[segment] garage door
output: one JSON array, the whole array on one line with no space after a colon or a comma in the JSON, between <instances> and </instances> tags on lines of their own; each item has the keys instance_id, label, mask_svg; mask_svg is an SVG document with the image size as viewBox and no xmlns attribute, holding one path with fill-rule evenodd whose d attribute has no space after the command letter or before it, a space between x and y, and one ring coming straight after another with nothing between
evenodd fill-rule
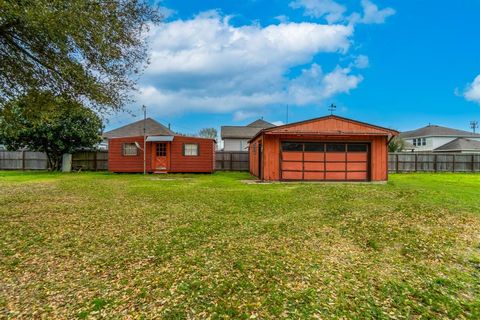
<instances>
[{"instance_id":1,"label":"garage door","mask_svg":"<svg viewBox=\"0 0 480 320\"><path fill-rule=\"evenodd\" d=\"M282 180L314 180L337 181L365 181L369 180L369 143L344 143L322 142L282 142L281 161L281 176Z\"/></svg>"}]
</instances>

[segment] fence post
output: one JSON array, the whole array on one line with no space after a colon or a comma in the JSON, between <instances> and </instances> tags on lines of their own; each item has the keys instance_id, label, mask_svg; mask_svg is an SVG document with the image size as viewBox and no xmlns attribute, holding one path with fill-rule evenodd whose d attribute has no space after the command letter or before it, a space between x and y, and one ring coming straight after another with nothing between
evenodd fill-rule
<instances>
[{"instance_id":1,"label":"fence post","mask_svg":"<svg viewBox=\"0 0 480 320\"><path fill-rule=\"evenodd\" d=\"M396 173L399 173L399 156L398 154L394 155L396 156L395 159L395 169Z\"/></svg>"},{"instance_id":2,"label":"fence post","mask_svg":"<svg viewBox=\"0 0 480 320\"><path fill-rule=\"evenodd\" d=\"M26 163L25 154L25 150L22 150L22 170L23 170L27 169L25 168L26 164L24 163Z\"/></svg>"},{"instance_id":3,"label":"fence post","mask_svg":"<svg viewBox=\"0 0 480 320\"><path fill-rule=\"evenodd\" d=\"M454 153L453 156L453 166L452 170L454 170L451 172L455 172L455 168L456 158Z\"/></svg>"},{"instance_id":4,"label":"fence post","mask_svg":"<svg viewBox=\"0 0 480 320\"><path fill-rule=\"evenodd\" d=\"M95 151L94 154L94 171L98 171L98 167L97 160L98 157L97 156L98 151Z\"/></svg>"},{"instance_id":5,"label":"fence post","mask_svg":"<svg viewBox=\"0 0 480 320\"><path fill-rule=\"evenodd\" d=\"M475 157L473 153L471 156L471 169L472 173L475 172Z\"/></svg>"},{"instance_id":6,"label":"fence post","mask_svg":"<svg viewBox=\"0 0 480 320\"><path fill-rule=\"evenodd\" d=\"M434 172L437 172L437 156L435 153L434 158Z\"/></svg>"},{"instance_id":7,"label":"fence post","mask_svg":"<svg viewBox=\"0 0 480 320\"><path fill-rule=\"evenodd\" d=\"M230 171L233 171L233 153L231 153L230 156Z\"/></svg>"},{"instance_id":8,"label":"fence post","mask_svg":"<svg viewBox=\"0 0 480 320\"><path fill-rule=\"evenodd\" d=\"M414 163L414 172L417 172L417 164L418 158L416 153L415 152Z\"/></svg>"}]
</instances>

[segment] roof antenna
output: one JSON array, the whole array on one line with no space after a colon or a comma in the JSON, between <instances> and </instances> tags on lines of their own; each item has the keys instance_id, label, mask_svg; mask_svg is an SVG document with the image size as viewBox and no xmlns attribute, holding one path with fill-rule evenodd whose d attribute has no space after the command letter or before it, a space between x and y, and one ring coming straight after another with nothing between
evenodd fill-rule
<instances>
[{"instance_id":1,"label":"roof antenna","mask_svg":"<svg viewBox=\"0 0 480 320\"><path fill-rule=\"evenodd\" d=\"M336 110L336 106L332 103L328 108L328 109L331 113L332 116L334 114L332 113Z\"/></svg>"},{"instance_id":2,"label":"roof antenna","mask_svg":"<svg viewBox=\"0 0 480 320\"><path fill-rule=\"evenodd\" d=\"M473 131L474 135L476 133L476 129L479 128L479 124L478 121L474 120L472 121L470 121L470 127Z\"/></svg>"}]
</instances>

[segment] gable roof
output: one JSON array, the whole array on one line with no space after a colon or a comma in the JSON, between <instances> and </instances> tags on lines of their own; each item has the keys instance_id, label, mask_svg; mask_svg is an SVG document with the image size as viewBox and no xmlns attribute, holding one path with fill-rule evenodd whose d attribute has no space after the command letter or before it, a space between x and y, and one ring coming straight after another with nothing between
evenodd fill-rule
<instances>
[{"instance_id":1,"label":"gable roof","mask_svg":"<svg viewBox=\"0 0 480 320\"><path fill-rule=\"evenodd\" d=\"M266 121L262 119L257 119L257 120L247 125L247 127L264 128L275 127L275 125Z\"/></svg>"},{"instance_id":2,"label":"gable roof","mask_svg":"<svg viewBox=\"0 0 480 320\"><path fill-rule=\"evenodd\" d=\"M374 125L359 121L347 118L334 115L329 115L321 117L306 120L283 125L271 128L267 128L260 131L252 138L252 140L260 134L263 133L273 133L277 134L284 133L298 133L325 134L374 134L393 135L397 135L400 133L395 130L379 126ZM330 120L337 120L343 122L348 122L356 125L362 127L367 127L373 130L370 132L362 132L344 131L336 129L322 131L322 132L315 131L309 132L305 130L301 130L297 131L291 129L298 126L299 127L311 123L318 122L327 121Z\"/></svg>"},{"instance_id":3,"label":"gable roof","mask_svg":"<svg viewBox=\"0 0 480 320\"><path fill-rule=\"evenodd\" d=\"M221 139L230 138L245 139L249 139L256 135L259 131L265 128L275 127L275 125L266 121L262 119L259 119L245 126L221 126Z\"/></svg>"},{"instance_id":4,"label":"gable roof","mask_svg":"<svg viewBox=\"0 0 480 320\"><path fill-rule=\"evenodd\" d=\"M473 140L465 138L458 138L441 146L433 150L436 151L480 151L480 141Z\"/></svg>"},{"instance_id":5,"label":"gable roof","mask_svg":"<svg viewBox=\"0 0 480 320\"><path fill-rule=\"evenodd\" d=\"M475 134L471 132L441 126L435 125L430 125L414 130L403 132L400 135L401 138L415 138L419 137L438 136L443 136L466 137L480 137L480 134Z\"/></svg>"},{"instance_id":6,"label":"gable roof","mask_svg":"<svg viewBox=\"0 0 480 320\"><path fill-rule=\"evenodd\" d=\"M104 133L103 136L105 138L130 137L139 136L144 136L144 119L138 121ZM151 118L146 118L145 123L146 135L175 135L172 131L160 123Z\"/></svg>"}]
</instances>

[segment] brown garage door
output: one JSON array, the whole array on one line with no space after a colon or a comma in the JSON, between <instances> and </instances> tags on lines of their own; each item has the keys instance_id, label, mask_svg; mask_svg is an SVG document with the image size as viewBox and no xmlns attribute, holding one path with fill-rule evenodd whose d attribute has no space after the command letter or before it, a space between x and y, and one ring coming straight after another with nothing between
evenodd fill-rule
<instances>
[{"instance_id":1,"label":"brown garage door","mask_svg":"<svg viewBox=\"0 0 480 320\"><path fill-rule=\"evenodd\" d=\"M369 180L369 143L347 143L325 142L282 142L281 161L281 176L282 180L314 180L337 181L365 181Z\"/></svg>"}]
</instances>

